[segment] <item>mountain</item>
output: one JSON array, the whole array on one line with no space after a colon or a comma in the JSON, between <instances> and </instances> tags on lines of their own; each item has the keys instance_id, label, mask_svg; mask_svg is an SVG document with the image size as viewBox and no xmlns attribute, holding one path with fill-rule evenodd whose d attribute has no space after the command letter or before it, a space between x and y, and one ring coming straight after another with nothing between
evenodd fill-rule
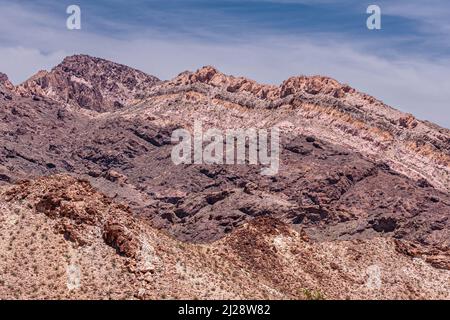
<instances>
[{"instance_id":1,"label":"mountain","mask_svg":"<svg viewBox=\"0 0 450 320\"><path fill-rule=\"evenodd\" d=\"M102 59L90 57L85 55L76 55L67 58L60 64L49 72L45 71L41 71L20 85L17 89L18 92L26 95L30 94L47 96L60 102L71 104L94 111L103 112L116 110L130 104L144 92L160 81L156 77L150 76L140 71L115 63Z\"/></svg>"},{"instance_id":2,"label":"mountain","mask_svg":"<svg viewBox=\"0 0 450 320\"><path fill-rule=\"evenodd\" d=\"M413 259L401 252L395 240L382 238L353 241L311 242L304 234L292 230L289 226L268 217L256 219L219 241L202 245L180 242L151 227L134 216L126 206L114 203L108 198L94 190L89 182L62 175L57 175L24 182L1 190L1 258L0 298L6 299L256 299L449 299L448 271L437 269L425 262ZM376 278L377 271L381 273L381 279Z\"/></svg>"},{"instance_id":3,"label":"mountain","mask_svg":"<svg viewBox=\"0 0 450 320\"><path fill-rule=\"evenodd\" d=\"M450 275L450 131L396 110L371 97L333 79L321 76L289 78L279 86L261 84L245 78L226 75L209 66L193 72L186 71L171 80L163 81L137 70L98 58L78 55L67 58L50 72L42 71L15 88L4 75L0 75L0 204L3 208L2 253L6 255L1 297L29 298L34 295L50 298L194 298L319 298L449 298L448 279ZM202 121L203 129L281 128L280 172L273 176L260 175L261 166L243 165L174 164L171 159L173 130L183 128L192 131L195 121ZM58 271L52 272L45 266L42 254L26 244L34 236L36 247L51 248L45 255L58 259ZM139 258L150 249L161 269L137 270L136 266L154 258ZM64 281L73 268L83 275L80 288L73 288ZM374 288L365 284L373 269L380 274L383 285ZM32 262L40 272L26 268L10 275L17 260ZM110 280L117 284L108 292L102 290ZM73 264L63 258L68 254L77 258ZM41 293L31 288L44 282ZM104 255L108 261L99 265Z\"/></svg>"}]
</instances>

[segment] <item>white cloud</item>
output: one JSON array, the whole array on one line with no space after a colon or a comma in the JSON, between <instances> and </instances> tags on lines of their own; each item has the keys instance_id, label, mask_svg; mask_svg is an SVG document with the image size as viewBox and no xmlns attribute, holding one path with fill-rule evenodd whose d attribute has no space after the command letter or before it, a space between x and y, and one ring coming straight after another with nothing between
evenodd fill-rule
<instances>
[{"instance_id":1,"label":"white cloud","mask_svg":"<svg viewBox=\"0 0 450 320\"><path fill-rule=\"evenodd\" d=\"M302 74L318 74L330 76L368 93L401 110L413 113L420 118L430 120L450 128L450 116L448 100L450 102L450 60L430 61L416 57L399 56L393 57L376 56L367 51L361 44L357 46L349 40L334 42L323 36L313 39L302 36L273 36L257 37L235 41L224 39L214 42L191 37L164 34L143 30L138 34L132 34L126 39L119 39L104 35L90 33L85 30L77 31L68 31L65 27L65 21L43 13L16 11L22 8L15 6L8 6L1 13L8 16L0 20L0 29L9 31L0 35L2 42L0 49L0 71L7 73L14 82L21 82L42 68L49 68L60 62L64 56L76 53L84 53L101 57L137 68L164 79L171 78L185 70L192 70L205 65L214 65L225 73L246 76L265 83L279 83L290 76Z\"/></svg>"},{"instance_id":2,"label":"white cloud","mask_svg":"<svg viewBox=\"0 0 450 320\"><path fill-rule=\"evenodd\" d=\"M432 32L437 32L441 31L446 32L450 29L450 24L449 16L450 10L450 6L447 0L432 0L424 1L398 0L396 1L382 1L381 5L383 9L383 13L387 14L416 20L418 22L433 28Z\"/></svg>"}]
</instances>

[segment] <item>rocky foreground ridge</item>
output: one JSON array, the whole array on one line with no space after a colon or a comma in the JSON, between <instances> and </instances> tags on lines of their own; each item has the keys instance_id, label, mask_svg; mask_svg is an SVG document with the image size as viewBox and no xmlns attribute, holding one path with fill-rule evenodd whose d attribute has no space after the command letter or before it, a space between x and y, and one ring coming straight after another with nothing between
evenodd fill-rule
<instances>
[{"instance_id":1,"label":"rocky foreground ridge","mask_svg":"<svg viewBox=\"0 0 450 320\"><path fill-rule=\"evenodd\" d=\"M435 268L423 259L413 258L403 253L403 245L392 239L382 238L362 240L319 242L310 241L304 233L295 231L287 225L269 217L260 217L241 227L235 232L212 244L192 244L178 241L138 219L126 206L116 204L107 197L95 191L88 182L59 175L1 188L0 192L1 224L0 299L205 299L450 299L449 270Z\"/></svg>"},{"instance_id":2,"label":"rocky foreground ridge","mask_svg":"<svg viewBox=\"0 0 450 320\"><path fill-rule=\"evenodd\" d=\"M396 110L369 96L327 77L292 77L279 86L259 84L249 79L224 75L211 66L184 73L169 81L163 81L134 69L98 58L79 55L67 58L52 70L41 72L15 87L0 73L0 201L3 222L0 252L4 255L1 298L39 297L60 298L193 298L399 298L449 298L450 240L450 131ZM282 128L280 174L270 177L260 175L257 166L201 165L174 165L170 157L172 131L176 128L191 128L195 120L201 120L205 128ZM367 284L374 272L381 275L381 285ZM51 271L45 256L54 260L55 270ZM27 262L22 268L13 269L18 260ZM73 274L82 274L81 285L73 279ZM42 292L33 287L42 285Z\"/></svg>"}]
</instances>

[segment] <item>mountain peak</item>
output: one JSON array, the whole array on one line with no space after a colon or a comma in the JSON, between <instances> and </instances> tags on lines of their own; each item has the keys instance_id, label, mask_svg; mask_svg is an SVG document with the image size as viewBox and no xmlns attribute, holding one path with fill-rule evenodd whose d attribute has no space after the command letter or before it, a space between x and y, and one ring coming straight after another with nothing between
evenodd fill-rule
<instances>
[{"instance_id":1,"label":"mountain peak","mask_svg":"<svg viewBox=\"0 0 450 320\"><path fill-rule=\"evenodd\" d=\"M61 63L63 64L72 61L84 61L88 60L96 62L101 61L110 62L108 60L92 56L85 54L73 54L75 55L66 56ZM111 63L113 63L112 61Z\"/></svg>"},{"instance_id":2,"label":"mountain peak","mask_svg":"<svg viewBox=\"0 0 450 320\"><path fill-rule=\"evenodd\" d=\"M243 77L237 77L225 74L221 72L213 66L205 66L194 72L184 72L177 76L176 78L169 82L169 85L177 86L178 85L190 85L198 83L206 84L215 87L223 88L225 90L231 93L249 93L260 99L275 99L274 93L276 95L277 87L273 85L269 85L261 84L253 80Z\"/></svg>"},{"instance_id":3,"label":"mountain peak","mask_svg":"<svg viewBox=\"0 0 450 320\"><path fill-rule=\"evenodd\" d=\"M315 95L320 94L333 96L335 98L342 98L349 94L358 92L348 85L343 84L332 78L318 75L310 76L301 75L291 77L278 86L274 85L262 84L250 79L243 77L236 77L222 73L212 66L205 66L194 72L183 72L170 82L175 85L186 85L200 83L211 85L215 87L221 87L230 92L245 92L250 93L261 99L276 100L292 94L302 93L306 93L310 95Z\"/></svg>"},{"instance_id":4,"label":"mountain peak","mask_svg":"<svg viewBox=\"0 0 450 320\"><path fill-rule=\"evenodd\" d=\"M130 67L103 59L81 54L67 57L58 65L49 72L42 70L19 86L18 90L22 95L33 94L44 95L58 101L72 104L82 108L88 109L100 112L113 111L127 106L133 103L134 99L157 83L160 79Z\"/></svg>"},{"instance_id":5,"label":"mountain peak","mask_svg":"<svg viewBox=\"0 0 450 320\"><path fill-rule=\"evenodd\" d=\"M218 71L215 67L211 66L203 66L203 67L193 72L191 71L186 71L179 74L176 78L171 81L178 84L182 84L205 83L209 83L216 75L221 76L226 76Z\"/></svg>"},{"instance_id":6,"label":"mountain peak","mask_svg":"<svg viewBox=\"0 0 450 320\"><path fill-rule=\"evenodd\" d=\"M346 84L342 84L333 78L316 75L314 76L298 76L292 77L283 82L280 87L280 96L282 97L299 92L304 92L315 95L320 93L325 94L330 94L337 98L343 97L347 93L353 93L357 91Z\"/></svg>"}]
</instances>

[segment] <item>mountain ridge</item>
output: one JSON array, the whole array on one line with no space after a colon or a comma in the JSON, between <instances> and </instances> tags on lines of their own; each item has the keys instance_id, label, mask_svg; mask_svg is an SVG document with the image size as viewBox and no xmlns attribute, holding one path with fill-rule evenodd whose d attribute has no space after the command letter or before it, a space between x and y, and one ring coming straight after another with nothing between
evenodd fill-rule
<instances>
[{"instance_id":1,"label":"mountain ridge","mask_svg":"<svg viewBox=\"0 0 450 320\"><path fill-rule=\"evenodd\" d=\"M118 111L126 112L129 106L145 106L146 98L160 100L175 94L181 94L198 91L199 97L212 106L211 102L222 100L232 106L244 107L253 123L257 127L268 121L260 119L252 114L252 109L274 110L269 116L272 125L279 125L286 130L293 130L303 134L311 134L330 142L344 145L375 158L386 161L397 170L413 178L425 178L438 188L446 191L450 191L450 130L417 119L411 115L394 109L373 98L331 78L318 76L306 77L307 76L291 77L278 86L260 84L250 79L225 75L213 67L207 66L193 72L184 72L171 80L163 81L132 68L88 55L75 55L66 58L49 72L41 71L23 83L15 87L10 84L6 76L7 89L23 96L44 96L77 107L99 112ZM191 110L180 110L187 113L187 117L181 116L177 120L189 127L191 123L186 123L185 118L202 118L188 114ZM243 127L248 126L245 120L238 123ZM305 123L302 119L311 119L314 123ZM421 161L415 161L415 154L419 154ZM216 121L216 125L220 128L221 121ZM210 110L202 110L206 113Z\"/></svg>"},{"instance_id":2,"label":"mountain ridge","mask_svg":"<svg viewBox=\"0 0 450 320\"><path fill-rule=\"evenodd\" d=\"M186 85L199 82L219 86L226 85L226 89L230 92L241 91L252 93L257 97L263 99L271 98L275 100L302 91L314 95L321 93L330 94L337 98L341 98L347 94L358 94L362 96L371 103L375 102L387 107L384 103L378 100L372 96L357 90L347 84L338 81L330 77L319 75L305 75L291 76L278 85L264 84L243 76L236 77L231 75L226 75L213 66L208 65L202 67L195 71L184 71L174 78L167 80L161 80L154 76L134 68L104 59L84 54L77 54L64 58L62 62L49 71L41 70L23 82L15 86L10 84L18 93L22 94L37 93L30 83L42 78L60 69L66 69L65 72L70 72L74 63L83 64L89 63L100 64L100 69L114 67L126 69L147 77L157 83L174 83ZM389 107L403 114L409 118L404 120L411 123L415 120L425 122L450 132L450 129L438 125L426 120L418 120L411 114ZM7 79L7 75L1 74ZM39 93L45 95L45 91Z\"/></svg>"},{"instance_id":3,"label":"mountain ridge","mask_svg":"<svg viewBox=\"0 0 450 320\"><path fill-rule=\"evenodd\" d=\"M315 296L333 299L356 298L449 298L448 280L450 265L450 132L396 110L369 96L327 77L292 77L278 86L260 84L250 79L225 75L211 66L181 73L171 80L163 81L128 67L88 56L71 56L49 72L43 70L20 86L12 86L5 75L0 76L0 218L3 222L0 242L5 259L1 259L0 298L29 298L38 293L47 298L131 298L142 299L167 297L308 299ZM273 177L259 175L260 167L196 164L175 166L171 159L172 132L180 127L192 131L195 121L201 121L204 129L280 128L280 171ZM372 272L380 273L383 286L374 288L366 283ZM49 258L59 268L51 271L41 257ZM72 275L83 274L80 289ZM26 262L22 269L14 270L18 262ZM110 281L120 286L105 290ZM41 291L35 289L38 283L44 283ZM49 250L37 251L41 244ZM100 266L101 256L107 261Z\"/></svg>"}]
</instances>

